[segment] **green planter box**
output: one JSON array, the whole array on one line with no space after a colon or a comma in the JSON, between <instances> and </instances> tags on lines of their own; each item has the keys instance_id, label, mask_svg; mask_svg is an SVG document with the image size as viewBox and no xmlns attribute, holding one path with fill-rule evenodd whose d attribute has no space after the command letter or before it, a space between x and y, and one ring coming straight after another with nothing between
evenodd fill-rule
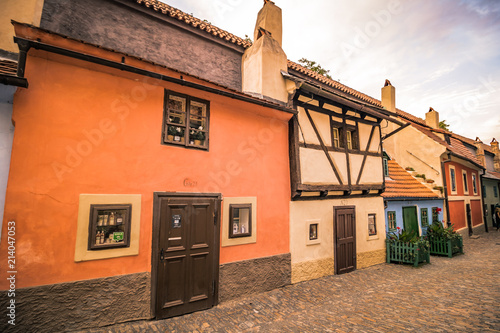
<instances>
[{"instance_id":1,"label":"green planter box","mask_svg":"<svg viewBox=\"0 0 500 333\"><path fill-rule=\"evenodd\" d=\"M451 258L453 255L458 253L463 254L463 240L461 236L451 239L452 240L442 237L434 237L430 236L428 239L430 244L430 254L435 255L443 255L447 256Z\"/></svg>"},{"instance_id":2,"label":"green planter box","mask_svg":"<svg viewBox=\"0 0 500 333\"><path fill-rule=\"evenodd\" d=\"M387 257L387 263L405 263L412 264L417 267L419 263L425 262L430 263L430 257L429 248L425 248L416 244L410 243L405 243L397 241L391 241L386 243Z\"/></svg>"}]
</instances>

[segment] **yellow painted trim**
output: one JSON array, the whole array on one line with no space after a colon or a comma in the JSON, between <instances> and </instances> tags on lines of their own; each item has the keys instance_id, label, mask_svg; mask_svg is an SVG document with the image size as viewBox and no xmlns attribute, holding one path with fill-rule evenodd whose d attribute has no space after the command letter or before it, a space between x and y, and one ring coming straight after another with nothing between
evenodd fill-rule
<instances>
[{"instance_id":1,"label":"yellow painted trim","mask_svg":"<svg viewBox=\"0 0 500 333\"><path fill-rule=\"evenodd\" d=\"M138 255L139 250L141 204L141 195L137 194L80 194L77 230L75 252L75 262L103 259L127 256ZM90 204L132 204L130 246L126 248L121 248L102 250L88 250Z\"/></svg>"}]
</instances>

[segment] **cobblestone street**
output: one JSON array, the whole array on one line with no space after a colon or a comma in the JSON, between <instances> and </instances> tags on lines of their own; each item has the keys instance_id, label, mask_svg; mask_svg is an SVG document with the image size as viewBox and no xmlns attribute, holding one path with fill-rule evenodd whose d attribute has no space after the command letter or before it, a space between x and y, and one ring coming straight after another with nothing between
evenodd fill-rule
<instances>
[{"instance_id":1,"label":"cobblestone street","mask_svg":"<svg viewBox=\"0 0 500 333\"><path fill-rule=\"evenodd\" d=\"M431 256L431 264L415 268L409 265L384 264L342 275L336 275L288 286L284 288L221 304L209 310L160 321L143 321L117 325L101 329L93 329L85 332L290 332L398 332L402 331L421 332L500 332L500 233L494 230L489 233L481 233L478 239L464 238L464 254L452 258Z\"/></svg>"}]
</instances>

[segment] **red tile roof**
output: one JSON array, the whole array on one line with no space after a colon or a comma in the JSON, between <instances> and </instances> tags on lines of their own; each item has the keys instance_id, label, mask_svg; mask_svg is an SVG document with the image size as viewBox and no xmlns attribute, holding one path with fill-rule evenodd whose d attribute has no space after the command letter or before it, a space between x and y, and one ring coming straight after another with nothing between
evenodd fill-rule
<instances>
[{"instance_id":1,"label":"red tile roof","mask_svg":"<svg viewBox=\"0 0 500 333\"><path fill-rule=\"evenodd\" d=\"M392 180L386 180L385 184L386 184L385 192L381 194L383 198L439 198L439 196L406 171L394 160L388 160L389 176Z\"/></svg>"},{"instance_id":2,"label":"red tile roof","mask_svg":"<svg viewBox=\"0 0 500 333\"><path fill-rule=\"evenodd\" d=\"M251 46L251 42L236 36L207 22L194 17L193 16L157 0L133 0L138 3L170 17L177 19L193 27L237 45L241 46L245 48Z\"/></svg>"},{"instance_id":3,"label":"red tile roof","mask_svg":"<svg viewBox=\"0 0 500 333\"><path fill-rule=\"evenodd\" d=\"M379 107L382 107L381 102L378 100L349 87L337 81L328 78L303 66L292 61L288 60L288 68L296 71L300 73L304 74L313 79L319 82L334 88L350 95L365 102L372 104Z\"/></svg>"},{"instance_id":4,"label":"red tile roof","mask_svg":"<svg viewBox=\"0 0 500 333\"><path fill-rule=\"evenodd\" d=\"M0 75L5 75L16 76L17 74L17 62L15 61L10 60L6 59L0 59Z\"/></svg>"}]
</instances>

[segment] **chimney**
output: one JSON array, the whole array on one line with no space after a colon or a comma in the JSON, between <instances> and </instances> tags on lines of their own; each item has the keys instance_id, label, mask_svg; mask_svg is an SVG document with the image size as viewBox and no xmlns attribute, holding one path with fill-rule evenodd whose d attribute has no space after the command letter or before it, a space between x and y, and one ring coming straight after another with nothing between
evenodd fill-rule
<instances>
[{"instance_id":1,"label":"chimney","mask_svg":"<svg viewBox=\"0 0 500 333\"><path fill-rule=\"evenodd\" d=\"M486 167L485 155L482 141L477 137L476 138L474 144L475 144L476 150L476 156L477 158L480 162L483 167Z\"/></svg>"},{"instance_id":2,"label":"chimney","mask_svg":"<svg viewBox=\"0 0 500 333\"><path fill-rule=\"evenodd\" d=\"M494 168L496 172L500 172L500 157L499 144L498 142L494 137L492 141L490 144L492 148L494 155L495 153L494 160Z\"/></svg>"},{"instance_id":3,"label":"chimney","mask_svg":"<svg viewBox=\"0 0 500 333\"><path fill-rule=\"evenodd\" d=\"M396 111L395 100L395 87L391 84L389 80L386 79L385 82L384 86L381 90L382 100L382 106L389 111L395 112Z\"/></svg>"},{"instance_id":4,"label":"chimney","mask_svg":"<svg viewBox=\"0 0 500 333\"><path fill-rule=\"evenodd\" d=\"M275 5L272 1L265 0L263 8L259 11L254 32L254 44L246 50L242 59L242 90L255 96L262 97L266 97L276 101L284 102L288 102L288 93L286 83L280 71L287 72L288 67L287 62L287 57L282 48L282 16L281 9Z\"/></svg>"},{"instance_id":5,"label":"chimney","mask_svg":"<svg viewBox=\"0 0 500 333\"><path fill-rule=\"evenodd\" d=\"M437 129L439 128L439 113L436 111L435 111L431 106L429 110L425 115L425 121L427 125L428 126L432 128Z\"/></svg>"}]
</instances>

